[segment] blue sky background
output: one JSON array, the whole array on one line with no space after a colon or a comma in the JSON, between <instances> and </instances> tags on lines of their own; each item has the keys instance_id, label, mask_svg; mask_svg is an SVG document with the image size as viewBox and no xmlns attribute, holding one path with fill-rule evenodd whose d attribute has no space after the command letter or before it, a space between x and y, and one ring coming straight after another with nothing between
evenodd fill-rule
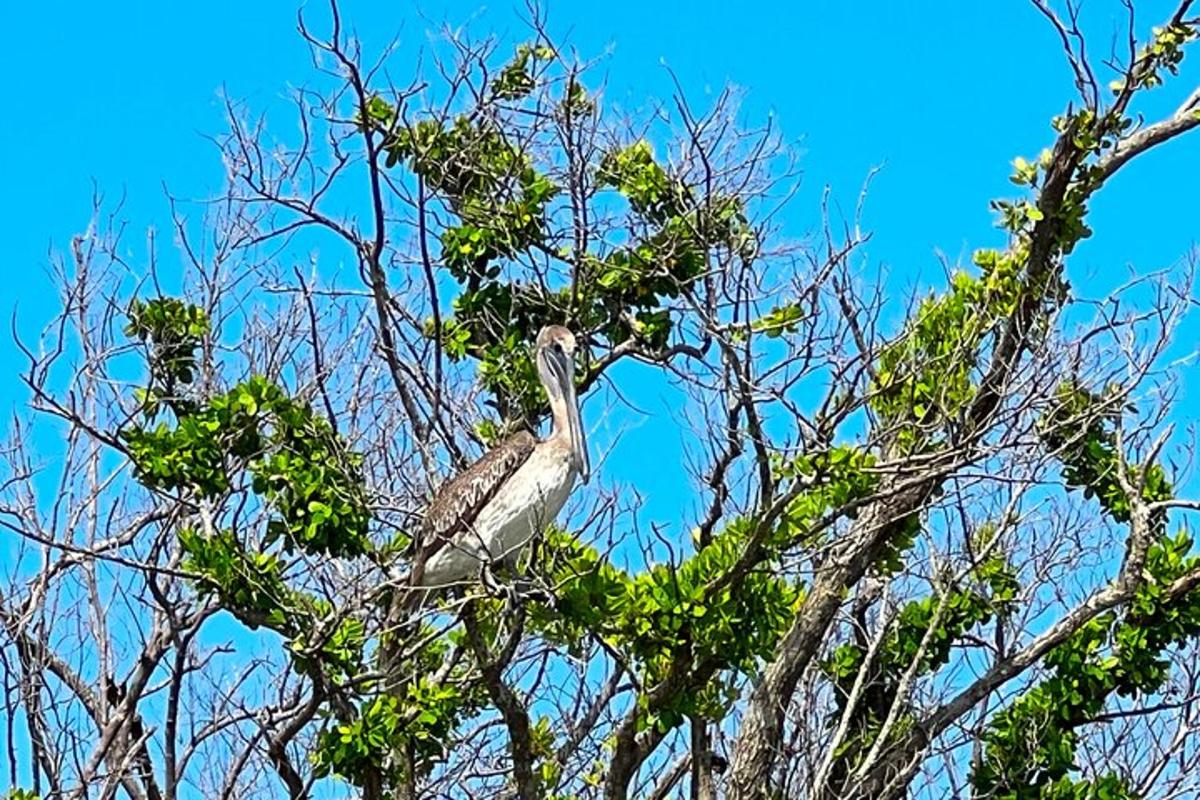
<instances>
[{"instance_id":1,"label":"blue sky background","mask_svg":"<svg viewBox=\"0 0 1200 800\"><path fill-rule=\"evenodd\" d=\"M850 210L869 170L882 165L866 204L865 227L874 233L864 264L872 280L880 273L897 301L917 282L926 287L943 282L938 253L964 265L975 248L1002 243L987 201L1018 193L1007 179L1014 156L1033 157L1052 140L1048 121L1075 95L1057 36L1032 5L1021 0L981 3L806 2L609 2L557 2L550 7L549 26L587 57L610 53L600 66L608 103L636 110L672 93L669 66L696 107L728 83L744 90L744 120L751 125L773 115L778 130L804 152L801 191L781 218L786 236L799 238L817 229L819 197L826 186ZM0 317L32 337L56 308L45 268L51 248L62 249L89 221L94 190L122 201L132 257L144 258L142 230L154 226L167 246L169 220L164 185L180 198L203 199L219 191L224 176L217 148L206 137L224 132L222 93L270 115L287 136L295 129L288 91L315 80L307 47L295 31L297 6L290 2L213 2L12 4L4 16L14 34L4 52L6 111L0 123L0 215L5 243ZM1068 271L1079 293L1101 299L1133 269L1158 270L1176 264L1196 241L1200 204L1200 137L1192 136L1147 155L1119 174L1094 203L1090 220L1098 234L1073 255ZM372 53L400 35L395 70L416 62L440 23L467 24L476 36L491 32L512 43L526 39L524 3L482 4L476 0L412 4L346 0L342 11ZM620 447L606 466L607 476L649 489L651 517L670 516L687 484L666 485L641 453L649 446L680 455L680 431L649 418L639 431L639 447ZM1118 2L1095 0L1084 17L1094 50L1107 49L1125 20ZM1143 109L1150 117L1170 113L1200 78L1200 59L1194 55L1181 77L1150 96ZM1169 2L1139 2L1139 34L1167 16ZM0 374L11 375L21 363L8 336L0 337ZM0 380L0 414L25 399L18 383ZM651 412L666 410L672 402L649 389L638 397L638 405ZM327 5L313 1L304 13L322 31ZM1184 338L1199 339L1193 325Z\"/></svg>"},{"instance_id":2,"label":"blue sky background","mask_svg":"<svg viewBox=\"0 0 1200 800\"><path fill-rule=\"evenodd\" d=\"M745 90L744 120L754 124L772 113L778 130L804 150L802 189L782 218L787 235L797 238L817 229L819 197L827 184L846 207L852 207L868 171L882 165L866 204L865 227L874 232L866 263L871 275L887 274L890 293L899 300L914 283L941 285L939 252L964 265L975 248L1002 243L987 201L1019 193L1007 179L1014 156L1033 157L1052 140L1049 120L1075 95L1056 35L1029 3L1020 0L897 2L657 2L620 0L592 3L558 1L550 6L549 26L588 58L612 50L599 69L607 78L606 101L637 109L674 91L668 65L697 107L728 82ZM166 235L170 223L163 186L182 198L204 199L220 190L224 172L217 149L206 137L224 131L223 91L256 111L290 113L289 89L314 80L308 48L296 33L296 5L288 0L89 3L9 3L5 8L4 112L0 116L0 229L3 241L0 317L31 337L58 308L47 272L48 255L89 224L93 191L124 200L122 215L131 225L127 242L140 246L140 231L152 226ZM1200 133L1142 157L1114 179L1094 203L1090 221L1097 234L1073 255L1068 271L1079 295L1099 299L1131 274L1176 266L1200 237ZM372 51L401 35L396 64L415 64L431 28L446 20L514 43L526 39L522 4L454 0L421 4L345 1L342 13ZM683 482L665 484L646 448L666 457L679 451L680 433L669 413L642 425L637 441L615 451L605 475L649 490L651 519L694 499ZM1194 50L1183 74L1141 107L1152 119L1169 113L1200 80L1200 53ZM23 365L7 333L0 335L0 411L7 418L26 396L12 376ZM1085 18L1095 48L1105 48L1125 20L1119 2L1091 0ZM1140 35L1167 15L1170 3L1139 2ZM636 392L633 399L650 412L664 410L667 401ZM1193 319L1181 335L1182 350L1194 348L1200 329ZM320 30L326 7L312 2L312 22ZM1196 407L1186 381L1179 408Z\"/></svg>"},{"instance_id":3,"label":"blue sky background","mask_svg":"<svg viewBox=\"0 0 1200 800\"><path fill-rule=\"evenodd\" d=\"M890 270L898 294L916 275L935 283L942 274L935 253L963 262L975 247L998 242L987 200L1016 192L1006 178L1014 155L1034 156L1050 139L1049 121L1074 94L1056 36L1030 4L1016 0L984 3L790 2L609 2L558 2L550 8L550 25L587 56L613 51L603 64L609 102L637 108L671 92L669 64L696 105L727 82L744 88L748 122L773 114L780 130L804 149L802 191L784 217L789 235L802 236L818 222L817 199L827 183L844 204L852 205L868 169L883 165L867 204L871 270ZM202 3L10 3L3 16L13 34L4 52L6 110L0 120L0 216L5 244L0 314L6 321L17 306L19 329L32 333L53 311L45 270L49 249L62 247L89 222L93 189L124 199L124 215L134 232L150 226L168 230L164 185L183 198L205 198L220 189L222 170L217 150L205 137L223 132L222 91L260 111L286 110L288 88L313 81L308 51L295 32L296 7L292 2L213 2ZM1132 265L1154 270L1176 262L1195 241L1200 197L1200 145L1193 137L1152 153L1118 176L1095 203L1091 220L1098 234L1071 259L1071 274L1100 295ZM415 63L430 27L446 20L522 40L523 4L452 1L423 3L345 2L345 15L369 46L381 46L400 32L400 63ZM1096 0L1086 10L1094 47L1106 47L1123 19L1119 3ZM1182 77L1154 95L1148 113L1166 113L1175 107L1200 74L1195 56ZM1142 33L1168 13L1168 2L1139 2ZM8 380L0 384L0 411L8 410L21 395ZM0 345L0 371L11 373L15 352L6 337ZM313 2L308 12L319 25L325 4Z\"/></svg>"}]
</instances>

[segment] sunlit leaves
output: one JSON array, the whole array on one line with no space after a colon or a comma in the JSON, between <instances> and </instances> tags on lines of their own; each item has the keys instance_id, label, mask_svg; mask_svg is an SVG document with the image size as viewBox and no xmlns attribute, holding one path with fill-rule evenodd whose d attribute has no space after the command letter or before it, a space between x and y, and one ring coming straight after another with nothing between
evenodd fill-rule
<instances>
[{"instance_id":1,"label":"sunlit leaves","mask_svg":"<svg viewBox=\"0 0 1200 800\"><path fill-rule=\"evenodd\" d=\"M463 716L477 709L478 698L469 691L448 683L436 683L425 676L407 685L402 696L387 694L377 696L363 703L354 719L331 727L320 736L314 755L315 773L319 776L334 774L361 785L366 776L380 769L393 780L398 780L403 772L396 754L397 745L405 741L412 745L418 773L426 771L432 762L443 754L444 744Z\"/></svg>"},{"instance_id":2,"label":"sunlit leaves","mask_svg":"<svg viewBox=\"0 0 1200 800\"><path fill-rule=\"evenodd\" d=\"M278 390L261 382L252 381L202 405L193 403L185 410L179 408L174 426L164 421L143 426L131 425L120 431L134 466L135 476L146 486L161 490L191 493L201 498L212 498L231 489L232 474L249 459L260 452L263 446L260 412L266 412L264 393L278 394Z\"/></svg>"},{"instance_id":3,"label":"sunlit leaves","mask_svg":"<svg viewBox=\"0 0 1200 800\"><path fill-rule=\"evenodd\" d=\"M183 388L192 383L196 366L197 351L210 331L210 322L204 309L175 298L164 297L147 300L136 299L130 304L125 334L142 342L147 348L150 378L146 387L137 391L137 397L141 411L149 418L156 416L162 406L178 411L187 411L190 407L190 400L182 396Z\"/></svg>"},{"instance_id":4,"label":"sunlit leaves","mask_svg":"<svg viewBox=\"0 0 1200 800\"><path fill-rule=\"evenodd\" d=\"M762 333L771 338L777 338L789 333L793 333L798 329L798 325L805 317L805 313L802 307L795 302L775 307L771 312L756 320L752 325L752 329Z\"/></svg>"},{"instance_id":5,"label":"sunlit leaves","mask_svg":"<svg viewBox=\"0 0 1200 800\"><path fill-rule=\"evenodd\" d=\"M1096 718L1111 695L1149 694L1159 691L1170 674L1163 654L1164 649L1200 634L1200 598L1194 594L1167 603L1162 586L1200 565L1198 558L1186 555L1192 547L1192 538L1182 534L1162 540L1151 548L1146 569L1149 579L1138 591L1138 598L1123 619L1112 613L1093 618L1063 644L1053 650L1045 660L1052 674L994 717L985 736L984 754L972 777L979 793L999 797L1126 797L1122 794L1094 794L1105 786L1108 791L1123 784L1110 775L1093 782L1074 782L1067 776L1074 768L1079 737L1076 728Z\"/></svg>"},{"instance_id":6,"label":"sunlit leaves","mask_svg":"<svg viewBox=\"0 0 1200 800\"><path fill-rule=\"evenodd\" d=\"M132 425L122 431L138 480L155 489L188 493L201 498L213 498L231 489L241 472L251 473L253 488L279 512L268 532L284 539L287 548L298 547L308 552L352 556L366 552L369 514L357 469L359 457L343 445L324 419L314 414L308 405L291 399L277 386L257 376L178 415L174 425L162 422L147 427Z\"/></svg>"},{"instance_id":7,"label":"sunlit leaves","mask_svg":"<svg viewBox=\"0 0 1200 800\"><path fill-rule=\"evenodd\" d=\"M1103 395L1092 392L1074 382L1064 382L1057 391L1057 405L1042 419L1042 438L1063 463L1063 477L1069 487L1082 489L1086 498L1096 497L1103 508L1116 522L1129 522L1131 503L1119 479L1118 471L1123 468L1128 472L1127 479L1135 485L1141 484L1142 500L1151 502L1168 499L1174 491L1161 466L1154 464L1145 467L1123 467L1117 445L1115 426L1119 409L1115 410ZM1162 516L1159 512L1156 524L1162 525Z\"/></svg>"},{"instance_id":8,"label":"sunlit leaves","mask_svg":"<svg viewBox=\"0 0 1200 800\"><path fill-rule=\"evenodd\" d=\"M593 547L583 544L569 533L553 527L547 531L544 562L541 566L554 589L556 597L553 612L543 606L532 609L531 624L547 638L576 649L591 631L604 635L619 632L618 620L630 592L630 577L614 566Z\"/></svg>"},{"instance_id":9,"label":"sunlit leaves","mask_svg":"<svg viewBox=\"0 0 1200 800\"><path fill-rule=\"evenodd\" d=\"M193 575L200 593L215 596L221 605L251 627L267 626L292 639L294 653L306 651L311 643L303 641L329 612L321 603L287 587L281 553L291 554L298 550L312 556L354 557L371 548L368 532L371 518L359 469L360 459L307 403L290 397L281 387L256 375L217 395L166 404L170 415L156 405L120 431L137 480L151 489L179 493L189 501L218 506L225 495L251 488L270 512L262 544L251 548L245 543L255 537L231 529L201 530L199 526L184 527L178 533L184 568ZM198 308L173 299L133 303L128 333L152 344L148 354L151 380L189 382L199 340L210 333L207 318ZM360 621L344 619L316 649L334 671L346 674L359 667L366 638Z\"/></svg>"},{"instance_id":10,"label":"sunlit leaves","mask_svg":"<svg viewBox=\"0 0 1200 800\"><path fill-rule=\"evenodd\" d=\"M264 497L279 514L267 527L270 535L282 538L287 548L299 548L312 555L351 557L365 553L369 549L368 531L370 515L361 478L358 473L361 458L343 445L324 419L313 414L307 405L281 399L274 406L271 433L267 450L251 464L254 489Z\"/></svg>"},{"instance_id":11,"label":"sunlit leaves","mask_svg":"<svg viewBox=\"0 0 1200 800\"><path fill-rule=\"evenodd\" d=\"M1038 174L1038 165L1035 163L1031 163L1022 157L1018 157L1013 161L1014 173L1010 178L1013 182L1019 185L1034 185Z\"/></svg>"},{"instance_id":12,"label":"sunlit leaves","mask_svg":"<svg viewBox=\"0 0 1200 800\"><path fill-rule=\"evenodd\" d=\"M375 698L363 705L355 719L327 730L321 736L314 754L314 774L319 777L333 774L359 784L378 769L378 765L395 760L389 757L403 725L399 700L393 696L383 695ZM399 777L398 766L391 770L393 781Z\"/></svg>"},{"instance_id":13,"label":"sunlit leaves","mask_svg":"<svg viewBox=\"0 0 1200 800\"><path fill-rule=\"evenodd\" d=\"M498 99L514 100L526 97L536 86L535 78L531 69L537 61L547 62L553 59L555 54L551 48L544 45L521 44L517 49L515 57L501 69L499 75L492 81L492 92Z\"/></svg>"},{"instance_id":14,"label":"sunlit leaves","mask_svg":"<svg viewBox=\"0 0 1200 800\"><path fill-rule=\"evenodd\" d=\"M782 548L799 543L814 544L807 536L809 529L832 512L844 509L849 518L857 516L852 506L853 502L869 496L878 484L878 478L871 468L876 464L876 456L863 449L848 445L838 445L827 450L806 454L777 465L776 472L780 477L803 481L807 486L806 490L799 492L786 508L781 521L770 541Z\"/></svg>"},{"instance_id":15,"label":"sunlit leaves","mask_svg":"<svg viewBox=\"0 0 1200 800\"><path fill-rule=\"evenodd\" d=\"M195 352L202 340L210 331L209 319L203 309L174 298L167 297L148 300L133 300L128 311L129 321L125 329L126 335L140 340L153 348L151 360L161 375L169 375L183 383L191 382L195 365Z\"/></svg>"},{"instance_id":16,"label":"sunlit leaves","mask_svg":"<svg viewBox=\"0 0 1200 800\"><path fill-rule=\"evenodd\" d=\"M405 161L411 170L425 180L431 189L442 193L456 202L463 198L494 192L502 181L510 180L524 165L518 153L506 142L502 133L494 127L475 124L465 117L458 117L447 126L434 119L421 120L412 125L402 126L385 145L390 165Z\"/></svg>"},{"instance_id":17,"label":"sunlit leaves","mask_svg":"<svg viewBox=\"0 0 1200 800\"><path fill-rule=\"evenodd\" d=\"M947 428L955 424L977 391L974 373L986 337L1012 313L1021 290L1019 278L1025 253L1019 249L1007 252L982 251L974 257L982 273L978 278L960 270L952 275L950 288L940 296L926 299L911 316L901 337L881 352L872 405L884 422L895 426L895 445L900 452L925 449L946 439Z\"/></svg>"},{"instance_id":18,"label":"sunlit leaves","mask_svg":"<svg viewBox=\"0 0 1200 800\"><path fill-rule=\"evenodd\" d=\"M651 222L662 224L685 213L693 207L690 191L682 184L672 179L665 169L655 161L651 145L646 140L640 140L626 147L610 152L601 160L596 178L603 184L617 189L629 202L633 210Z\"/></svg>"},{"instance_id":19,"label":"sunlit leaves","mask_svg":"<svg viewBox=\"0 0 1200 800\"><path fill-rule=\"evenodd\" d=\"M1147 59L1150 65L1140 76L1142 86L1148 88L1161 84L1162 80L1159 71L1164 69L1172 75L1178 74L1178 67L1184 56L1183 46L1198 37L1198 26L1194 20L1184 20L1152 29L1153 37L1150 43L1139 54L1140 58Z\"/></svg>"},{"instance_id":20,"label":"sunlit leaves","mask_svg":"<svg viewBox=\"0 0 1200 800\"><path fill-rule=\"evenodd\" d=\"M1150 519L1150 529L1138 534L1153 536L1133 601L1123 615L1109 612L1092 619L1044 659L1052 675L995 716L985 736L984 756L972 776L979 793L1000 797L1127 797L1123 782L1110 775L1093 782L1073 782L1067 774L1074 769L1078 737L1076 729L1096 717L1113 694L1127 696L1159 692L1170 675L1165 650L1200 634L1200 594L1193 592L1172 598L1167 591L1176 579L1200 567L1200 558L1190 555L1194 540L1184 532L1172 536L1165 533L1165 515L1157 513ZM1160 465L1124 468L1115 430L1120 410L1105 394L1091 392L1075 382L1066 382L1057 390L1058 403L1042 420L1042 437L1063 462L1063 475L1068 486L1084 489L1115 522L1130 522L1133 501L1149 503L1170 498L1173 489ZM1118 477L1118 470L1127 469L1129 485L1141 485L1141 498L1130 498Z\"/></svg>"},{"instance_id":21,"label":"sunlit leaves","mask_svg":"<svg viewBox=\"0 0 1200 800\"><path fill-rule=\"evenodd\" d=\"M364 655L367 642L367 630L362 620L350 617L342 620L325 640L317 643L323 661L335 678L349 680L357 679L364 671Z\"/></svg>"},{"instance_id":22,"label":"sunlit leaves","mask_svg":"<svg viewBox=\"0 0 1200 800\"><path fill-rule=\"evenodd\" d=\"M412 755L414 775L424 775L443 756L453 731L482 707L487 695L477 681L468 679L468 666L465 662L455 669L445 670L447 642L438 639L414 657L414 676L384 693L369 697L362 702L351 720L330 725L319 737L313 756L316 774L320 776L334 774L360 786L371 775L379 775L393 781L400 779L405 772L399 754L407 750ZM350 628L341 639L349 641L348 656L355 657L358 629ZM446 672L445 680L438 680L438 669ZM336 636L325 648L335 647Z\"/></svg>"},{"instance_id":23,"label":"sunlit leaves","mask_svg":"<svg viewBox=\"0 0 1200 800\"><path fill-rule=\"evenodd\" d=\"M553 533L548 541L547 578L555 585L556 600L553 612L542 610L534 613L535 628L547 637L577 648L589 634L599 635L643 670L642 680L653 684L664 679L682 648L696 664L707 664L709 672L719 680L700 693L683 692L659 711L673 710L672 716L659 718L656 723L669 727L691 712L720 713L712 704L726 702L720 674L726 671L752 673L767 658L791 619L801 590L785 579L757 570L738 586L717 584L721 576L735 565L754 526L747 520L737 520L697 553L677 564L659 564L634 578L611 565L593 549L562 533Z\"/></svg>"},{"instance_id":24,"label":"sunlit leaves","mask_svg":"<svg viewBox=\"0 0 1200 800\"><path fill-rule=\"evenodd\" d=\"M373 95L366 101L365 114L357 114L360 124L364 115L374 126L389 130L396 122L396 109L380 95Z\"/></svg>"},{"instance_id":25,"label":"sunlit leaves","mask_svg":"<svg viewBox=\"0 0 1200 800\"><path fill-rule=\"evenodd\" d=\"M282 578L282 565L278 558L270 554L249 552L231 531L225 530L206 535L192 529L182 529L179 534L180 545L187 556L184 562L185 569L198 575L202 590L216 594L222 605L252 627L267 625L289 635L297 634L297 629L286 610L290 604L291 594Z\"/></svg>"},{"instance_id":26,"label":"sunlit leaves","mask_svg":"<svg viewBox=\"0 0 1200 800\"><path fill-rule=\"evenodd\" d=\"M596 110L596 104L590 97L586 88L576 79L573 77L568 80L566 95L561 103L561 110L567 115L575 117L592 115Z\"/></svg>"},{"instance_id":27,"label":"sunlit leaves","mask_svg":"<svg viewBox=\"0 0 1200 800\"><path fill-rule=\"evenodd\" d=\"M462 225L447 227L441 235L443 263L457 280L464 281L472 277L496 278L500 272L493 262L500 258L512 258L545 239L544 225L547 205L559 190L547 177L527 167L520 170L512 179L519 193L516 198L485 195L464 195L457 199L457 210L463 221ZM508 195L508 188L501 192Z\"/></svg>"},{"instance_id":28,"label":"sunlit leaves","mask_svg":"<svg viewBox=\"0 0 1200 800\"><path fill-rule=\"evenodd\" d=\"M505 401L511 408L520 409L522 417L531 418L545 401L545 393L538 380L536 368L530 349L516 332L510 332L505 338L484 348L479 370L480 383Z\"/></svg>"}]
</instances>

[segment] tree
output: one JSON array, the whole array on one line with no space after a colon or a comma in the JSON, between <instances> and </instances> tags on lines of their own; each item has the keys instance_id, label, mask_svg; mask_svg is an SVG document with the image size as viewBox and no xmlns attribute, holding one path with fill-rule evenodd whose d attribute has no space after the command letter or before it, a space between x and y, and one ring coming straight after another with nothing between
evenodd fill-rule
<instances>
[{"instance_id":1,"label":"tree","mask_svg":"<svg viewBox=\"0 0 1200 800\"><path fill-rule=\"evenodd\" d=\"M0 478L0 515L12 564L0 604L11 797L607 797L865 797L1090 798L1177 797L1196 792L1200 560L1180 516L1198 505L1177 495L1165 347L1191 301L1190 275L1144 275L1089 319L1073 295L1068 257L1088 231L1089 200L1136 157L1200 126L1200 89L1166 119L1140 120L1137 101L1172 76L1200 26L1187 0L1144 41L1130 38L1107 89L1086 55L1074 5L1062 16L1036 1L1061 38L1078 86L1040 156L1013 161L1018 197L994 202L1008 245L980 251L932 294L912 297L899 327L882 321L893 308L856 259L867 234L826 214L823 242L807 248L782 243L771 200L791 178L788 153L771 129L737 129L728 92L702 113L677 97L670 120L615 118L602 106L585 65L549 37L539 15L516 50L452 36L433 83L391 84L346 31L335 6L327 34L300 27L331 90L297 93L303 137L276 147L243 107L228 105L228 189L199 228L180 212L175 233L187 265L178 277L123 260L118 219L102 212L59 267L63 307L39 344L21 343L32 418L15 422ZM567 324L584 343L579 392L612 398L612 375L631 362L679 387L696 430L696 505L692 541L663 540L637 530L635 508L614 490L587 490L569 528L550 528L514 569L545 591L545 600L466 586L411 619L392 613L411 561L410 536L432 489L504 433L537 425L547 410L528 352L543 324ZM357 266L351 275L292 267L291 255L306 247ZM367 197L366 208L340 216L346 198Z\"/></svg>"}]
</instances>

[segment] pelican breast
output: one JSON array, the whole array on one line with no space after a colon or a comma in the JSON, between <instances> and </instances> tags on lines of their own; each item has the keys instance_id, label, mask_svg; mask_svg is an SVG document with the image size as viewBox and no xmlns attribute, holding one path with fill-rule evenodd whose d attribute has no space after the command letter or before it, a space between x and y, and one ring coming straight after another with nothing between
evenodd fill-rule
<instances>
[{"instance_id":1,"label":"pelican breast","mask_svg":"<svg viewBox=\"0 0 1200 800\"><path fill-rule=\"evenodd\" d=\"M570 494L578 475L569 443L555 437L537 445L529 456L497 489L465 530L434 553L425 564L419 585L430 587L444 586L475 577L485 562L500 561L513 556L534 536L555 520Z\"/></svg>"}]
</instances>

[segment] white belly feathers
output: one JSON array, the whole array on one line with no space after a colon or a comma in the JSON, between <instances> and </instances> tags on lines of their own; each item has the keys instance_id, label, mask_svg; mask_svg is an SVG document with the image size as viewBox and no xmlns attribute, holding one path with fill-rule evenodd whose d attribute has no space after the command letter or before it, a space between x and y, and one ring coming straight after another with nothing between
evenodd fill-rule
<instances>
[{"instance_id":1,"label":"white belly feathers","mask_svg":"<svg viewBox=\"0 0 1200 800\"><path fill-rule=\"evenodd\" d=\"M516 556L517 552L555 520L570 493L576 478L576 472L566 452L543 444L536 449L481 510L472 528L434 554L425 565L419 584L428 587L444 586L476 577L485 562L493 562Z\"/></svg>"}]
</instances>

